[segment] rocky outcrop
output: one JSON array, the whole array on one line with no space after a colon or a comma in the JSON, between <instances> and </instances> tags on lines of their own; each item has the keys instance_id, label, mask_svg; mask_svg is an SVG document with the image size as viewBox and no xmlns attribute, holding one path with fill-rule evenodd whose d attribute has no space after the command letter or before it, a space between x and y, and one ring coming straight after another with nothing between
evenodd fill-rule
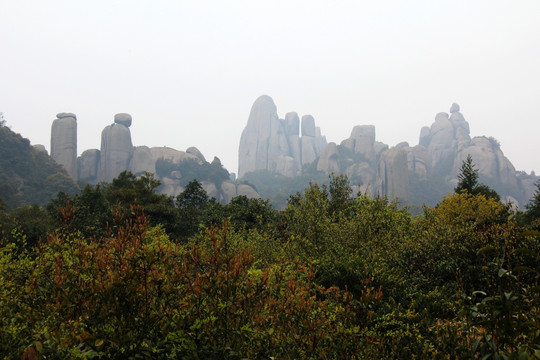
<instances>
[{"instance_id":1,"label":"rocky outcrop","mask_svg":"<svg viewBox=\"0 0 540 360\"><path fill-rule=\"evenodd\" d=\"M196 157L202 162L206 162L206 160L203 154L195 147L189 147L186 151L186 153L192 155Z\"/></svg>"},{"instance_id":2,"label":"rocky outcrop","mask_svg":"<svg viewBox=\"0 0 540 360\"><path fill-rule=\"evenodd\" d=\"M265 170L291 177L296 175L302 164L311 163L317 158L326 144L326 140L317 129L313 117L309 115L302 116L302 137L298 138L299 128L299 119L297 114L293 112L287 113L285 120L278 118L277 109L273 101L269 96L263 95L256 100L251 109L247 124L242 133L239 149L239 166L238 177L242 177L247 173L259 170Z\"/></svg>"},{"instance_id":3,"label":"rocky outcrop","mask_svg":"<svg viewBox=\"0 0 540 360\"><path fill-rule=\"evenodd\" d=\"M277 115L277 109L273 101L269 96L263 95L256 100L251 109L246 127L242 133L239 148L239 170L238 174L240 178L249 172L260 170L265 170L269 168L269 164L270 142L274 143L273 149L277 148L276 144L282 143L279 139L279 119ZM281 129L283 134L285 129ZM274 139L277 135L278 139Z\"/></svg>"},{"instance_id":4,"label":"rocky outcrop","mask_svg":"<svg viewBox=\"0 0 540 360\"><path fill-rule=\"evenodd\" d=\"M237 195L240 196L245 196L249 198L260 198L259 194L250 186L246 184L238 184L237 187Z\"/></svg>"},{"instance_id":5,"label":"rocky outcrop","mask_svg":"<svg viewBox=\"0 0 540 360\"><path fill-rule=\"evenodd\" d=\"M451 116L443 112L436 114L435 121L430 128L423 127L421 131L419 144L423 146L427 149L431 162L431 166L439 171L446 172L450 171L455 157L456 153L466 146L470 140L470 131L468 123L460 112L459 104L453 103L450 109Z\"/></svg>"},{"instance_id":6,"label":"rocky outcrop","mask_svg":"<svg viewBox=\"0 0 540 360\"><path fill-rule=\"evenodd\" d=\"M144 174L145 172L152 173L156 172L155 164L156 162L153 157L149 147L145 146L138 146L133 148L133 152L130 160L128 170L134 174L138 176Z\"/></svg>"},{"instance_id":7,"label":"rocky outcrop","mask_svg":"<svg viewBox=\"0 0 540 360\"><path fill-rule=\"evenodd\" d=\"M70 157L75 156L75 162L73 178L89 183L110 182L123 171L127 170L138 176L148 173L154 174L161 183L158 191L169 196L175 197L184 191L184 185L200 170L203 177L217 179L212 181L205 180L200 182L210 198L214 197L217 201L228 203L234 196L245 195L251 198L258 198L259 194L249 185L240 185L228 180L220 181L218 178L227 177L221 170L223 165L218 157L214 157L212 163L208 164L203 155L196 147L189 147L185 152L166 147L161 147L133 146L129 128L132 123L132 115L125 113L115 114L113 123L103 129L101 140L101 150L93 149L84 151L77 160L76 155L76 119L73 113L60 113L53 123L51 137L51 146L58 162L63 161L64 166L70 166ZM296 171L295 159L286 157L278 163L287 166L282 171L292 173ZM173 164L162 166L157 175L156 163L161 159L168 160ZM188 178L184 178L181 171L183 162L195 162L185 167ZM299 149L298 120L296 126L297 149ZM43 146L34 146L40 151L46 151ZM289 126L294 128L294 120L291 120ZM70 156L66 161L65 154Z\"/></svg>"},{"instance_id":8,"label":"rocky outcrop","mask_svg":"<svg viewBox=\"0 0 540 360\"><path fill-rule=\"evenodd\" d=\"M222 202L226 204L230 202L234 197L239 196L245 196L249 198L260 198L259 194L250 186L246 184L236 184L231 181L225 181L221 183L222 198Z\"/></svg>"},{"instance_id":9,"label":"rocky outcrop","mask_svg":"<svg viewBox=\"0 0 540 360\"><path fill-rule=\"evenodd\" d=\"M218 189L215 183L208 181L202 181L201 184L202 187L206 192L209 198L215 198L219 200L220 196L219 195Z\"/></svg>"},{"instance_id":10,"label":"rocky outcrop","mask_svg":"<svg viewBox=\"0 0 540 360\"><path fill-rule=\"evenodd\" d=\"M476 137L466 144L457 152L453 167L453 172L456 176L460 172L463 161L465 161L468 155L471 155L474 163L480 174L487 176L489 178L496 179L502 183L512 186L516 186L517 182L516 171L514 167L508 159L504 155L500 149L499 145L494 139L490 139L482 136L483 137Z\"/></svg>"},{"instance_id":11,"label":"rocky outcrop","mask_svg":"<svg viewBox=\"0 0 540 360\"><path fill-rule=\"evenodd\" d=\"M132 122L132 118L130 114L124 113L119 113L114 116L114 123L120 124L125 126L129 128L131 126Z\"/></svg>"},{"instance_id":12,"label":"rocky outcrop","mask_svg":"<svg viewBox=\"0 0 540 360\"><path fill-rule=\"evenodd\" d=\"M96 183L98 178L98 174L100 159L100 151L96 149L91 149L89 150L85 150L81 155L78 160L79 170L79 180L90 183Z\"/></svg>"},{"instance_id":13,"label":"rocky outcrop","mask_svg":"<svg viewBox=\"0 0 540 360\"><path fill-rule=\"evenodd\" d=\"M51 157L65 168L72 179L77 180L78 176L77 159L77 123L75 114L71 113L59 113L53 122L51 130Z\"/></svg>"},{"instance_id":14,"label":"rocky outcrop","mask_svg":"<svg viewBox=\"0 0 540 360\"><path fill-rule=\"evenodd\" d=\"M431 162L428 151L423 145L418 145L413 147L408 147L405 149L407 152L408 170L416 175L420 179L426 180L431 170Z\"/></svg>"},{"instance_id":15,"label":"rocky outcrop","mask_svg":"<svg viewBox=\"0 0 540 360\"><path fill-rule=\"evenodd\" d=\"M221 185L222 192L223 196L223 202L225 203L229 203L232 199L238 195L237 192L237 186L234 182L230 181L223 181Z\"/></svg>"},{"instance_id":16,"label":"rocky outcrop","mask_svg":"<svg viewBox=\"0 0 540 360\"><path fill-rule=\"evenodd\" d=\"M339 153L336 144L331 141L323 150L319 158L317 165L317 170L322 171L326 173L333 173L331 172L340 173L339 157Z\"/></svg>"},{"instance_id":17,"label":"rocky outcrop","mask_svg":"<svg viewBox=\"0 0 540 360\"><path fill-rule=\"evenodd\" d=\"M295 112L288 112L285 117L285 128L287 136L287 140L289 147L289 155L284 155L294 159L294 171L301 169L302 165L301 158L301 148L300 144L299 135L300 122L298 114ZM297 174L293 171L290 176L294 176Z\"/></svg>"},{"instance_id":18,"label":"rocky outcrop","mask_svg":"<svg viewBox=\"0 0 540 360\"><path fill-rule=\"evenodd\" d=\"M178 179L167 177L163 177L159 180L161 181L160 192L161 193L170 196L175 197L179 195L180 193L184 191L184 189L180 184L179 180Z\"/></svg>"},{"instance_id":19,"label":"rocky outcrop","mask_svg":"<svg viewBox=\"0 0 540 360\"><path fill-rule=\"evenodd\" d=\"M432 167L435 167L445 162L453 159L454 151L454 130L447 113L438 113L435 118L435 121L430 128L428 144L427 148L430 155Z\"/></svg>"},{"instance_id":20,"label":"rocky outcrop","mask_svg":"<svg viewBox=\"0 0 540 360\"><path fill-rule=\"evenodd\" d=\"M365 162L353 164L347 167L345 173L350 181L351 184L358 186L358 190L363 194L368 194L373 195L374 191L374 187L373 185L375 173L371 165Z\"/></svg>"},{"instance_id":21,"label":"rocky outcrop","mask_svg":"<svg viewBox=\"0 0 540 360\"><path fill-rule=\"evenodd\" d=\"M197 163L201 164L203 163L198 156L182 151L178 150L168 147L153 147L149 149L155 162L160 159L170 160L173 163L177 164L183 161L190 160L196 161Z\"/></svg>"},{"instance_id":22,"label":"rocky outcrop","mask_svg":"<svg viewBox=\"0 0 540 360\"><path fill-rule=\"evenodd\" d=\"M131 158L133 152L133 148L130 131L128 127L119 122L115 122L115 123L104 128L101 137L101 153L100 166L98 176L98 180L101 182L110 182L122 172L128 169Z\"/></svg>"},{"instance_id":23,"label":"rocky outcrop","mask_svg":"<svg viewBox=\"0 0 540 360\"><path fill-rule=\"evenodd\" d=\"M375 127L372 125L360 125L354 127L349 138L344 141L340 144L354 153L364 158L365 161L374 166L376 162L375 135Z\"/></svg>"},{"instance_id":24,"label":"rocky outcrop","mask_svg":"<svg viewBox=\"0 0 540 360\"><path fill-rule=\"evenodd\" d=\"M320 135L320 128L318 131L315 123L314 118L310 115L304 115L302 118L302 136L300 140L301 152L301 165L309 164L315 161L319 155L326 144L326 139Z\"/></svg>"},{"instance_id":25,"label":"rocky outcrop","mask_svg":"<svg viewBox=\"0 0 540 360\"><path fill-rule=\"evenodd\" d=\"M376 183L377 193L382 196L388 196L395 197L402 201L408 201L408 189L409 185L408 176L408 170L407 151L402 147L395 147L384 151L379 162Z\"/></svg>"}]
</instances>

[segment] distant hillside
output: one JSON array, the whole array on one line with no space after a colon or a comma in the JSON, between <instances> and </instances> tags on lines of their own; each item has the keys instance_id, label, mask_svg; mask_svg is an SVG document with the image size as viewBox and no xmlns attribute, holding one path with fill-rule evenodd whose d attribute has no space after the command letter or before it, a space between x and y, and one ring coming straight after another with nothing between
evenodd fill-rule
<instances>
[{"instance_id":1,"label":"distant hillside","mask_svg":"<svg viewBox=\"0 0 540 360\"><path fill-rule=\"evenodd\" d=\"M67 193L73 193L78 190L78 186L69 176L62 166L58 164L48 156L46 152L40 151L31 146L29 140L12 131L7 127L0 124L0 197L6 204L9 210L24 205L35 204L44 205L61 190Z\"/></svg>"}]
</instances>

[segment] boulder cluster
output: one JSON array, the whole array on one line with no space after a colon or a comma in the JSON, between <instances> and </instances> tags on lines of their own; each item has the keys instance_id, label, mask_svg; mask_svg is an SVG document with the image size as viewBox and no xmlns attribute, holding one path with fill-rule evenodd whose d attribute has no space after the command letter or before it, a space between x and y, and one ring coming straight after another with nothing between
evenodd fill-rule
<instances>
[{"instance_id":1,"label":"boulder cluster","mask_svg":"<svg viewBox=\"0 0 540 360\"><path fill-rule=\"evenodd\" d=\"M77 125L75 113L59 113L53 122L51 134L51 155L55 161L64 166L71 178L87 183L110 182L123 171L128 170L138 176L147 172L155 174L161 182L160 192L175 197L185 189L181 185L183 177L180 171L174 170L167 174L161 176L157 176L156 167L158 160L163 159L177 165L185 161L193 161L202 166L207 161L201 152L195 147L190 147L186 151L182 151L167 147L161 147L133 146L130 129L132 118L130 114L122 113L114 115L114 122L103 129L101 136L101 148L85 150L77 159ZM227 203L235 196L242 195L252 198L260 197L250 185L238 184L228 179L219 183L207 181L200 182L208 195L222 202ZM214 162L221 166L219 159L215 158Z\"/></svg>"},{"instance_id":2,"label":"boulder cluster","mask_svg":"<svg viewBox=\"0 0 540 360\"><path fill-rule=\"evenodd\" d=\"M300 118L296 112L288 112L283 120L278 117L276 105L269 96L263 95L258 98L252 106L247 125L242 133L239 149L239 178L247 173L259 170L266 170L290 177L295 176L304 164L311 163L317 159L323 148L327 145L325 136L321 136L320 128L315 126L315 119L310 115L303 115L301 121L301 134L300 138Z\"/></svg>"},{"instance_id":3,"label":"boulder cluster","mask_svg":"<svg viewBox=\"0 0 540 360\"><path fill-rule=\"evenodd\" d=\"M534 179L522 172L517 172L510 161L505 157L496 139L483 136L471 138L469 125L460 111L459 105L454 103L450 108L450 114L443 112L436 114L433 125L420 129L419 145L411 146L404 141L391 148L387 145L377 141L375 137L375 127L371 125L359 125L354 127L349 138L344 140L338 145L333 142L326 144L326 139L315 126L312 116L303 116L302 121L302 138L298 138L298 116L294 113L288 113L284 120L278 118L275 104L269 96L262 96L254 102L247 125L243 132L239 150L239 178L252 171L265 170L291 177L296 175L301 169L303 164L315 161L317 171L346 174L357 191L367 194L396 197L406 202L409 198L411 177L424 181L436 174L451 186L455 186L462 163L470 153L481 176L491 180L502 188L512 189L506 194L501 194L506 200L518 203L530 198L534 190Z\"/></svg>"}]
</instances>

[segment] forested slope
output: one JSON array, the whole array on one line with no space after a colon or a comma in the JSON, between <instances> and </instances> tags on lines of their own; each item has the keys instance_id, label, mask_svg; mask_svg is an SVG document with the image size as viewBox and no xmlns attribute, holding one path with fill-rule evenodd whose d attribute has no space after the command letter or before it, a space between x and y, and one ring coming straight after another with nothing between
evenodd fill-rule
<instances>
[{"instance_id":1,"label":"forested slope","mask_svg":"<svg viewBox=\"0 0 540 360\"><path fill-rule=\"evenodd\" d=\"M31 146L29 140L14 132L7 127L0 125L0 197L10 210L20 206L33 204L46 205L60 190L70 194L78 190L77 184L71 179L63 168L52 160L45 152L38 151Z\"/></svg>"}]
</instances>

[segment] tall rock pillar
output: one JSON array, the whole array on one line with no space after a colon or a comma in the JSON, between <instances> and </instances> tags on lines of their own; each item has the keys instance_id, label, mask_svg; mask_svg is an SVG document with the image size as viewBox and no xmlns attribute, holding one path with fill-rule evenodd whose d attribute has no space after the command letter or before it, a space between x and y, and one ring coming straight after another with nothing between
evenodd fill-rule
<instances>
[{"instance_id":1,"label":"tall rock pillar","mask_svg":"<svg viewBox=\"0 0 540 360\"><path fill-rule=\"evenodd\" d=\"M122 172L128 169L129 164L133 151L133 147L129 127L132 122L131 115L123 113L115 115L114 123L104 128L102 132L101 141L100 164L98 178L99 182L110 182Z\"/></svg>"},{"instance_id":2,"label":"tall rock pillar","mask_svg":"<svg viewBox=\"0 0 540 360\"><path fill-rule=\"evenodd\" d=\"M72 113L59 113L53 122L51 130L51 156L55 161L63 166L75 182L78 178L77 145L77 128L76 115Z\"/></svg>"}]
</instances>

